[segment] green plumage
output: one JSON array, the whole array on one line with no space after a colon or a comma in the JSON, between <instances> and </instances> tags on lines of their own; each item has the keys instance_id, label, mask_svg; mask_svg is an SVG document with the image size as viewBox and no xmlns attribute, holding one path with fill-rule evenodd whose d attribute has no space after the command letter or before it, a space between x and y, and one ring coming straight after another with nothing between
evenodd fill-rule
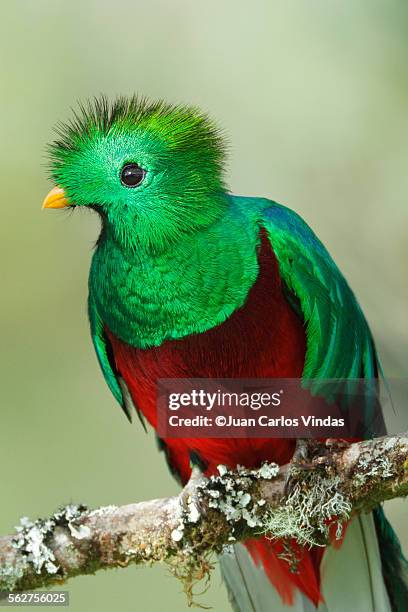
<instances>
[{"instance_id":1,"label":"green plumage","mask_svg":"<svg viewBox=\"0 0 408 612\"><path fill-rule=\"evenodd\" d=\"M51 146L52 176L76 206L92 206L101 215L103 230L92 264L90 278L90 304L115 334L133 345L143 347L158 345L168 338L179 338L189 334L204 331L220 323L244 303L247 294L257 275L255 249L261 225L267 229L285 284L299 300L307 328L308 347L304 374L305 378L357 378L361 376L373 376L375 368L374 349L369 329L352 292L323 245L300 217L288 209L262 198L241 198L230 196L225 189L222 173L225 149L222 138L212 122L196 109L168 105L162 102L150 104L144 99L118 99L111 107L104 98L82 109L71 124L60 126L60 140ZM138 189L129 189L119 181L120 168L133 160L146 170L146 178ZM90 313L94 323L99 318Z\"/></svg>"},{"instance_id":2,"label":"green plumage","mask_svg":"<svg viewBox=\"0 0 408 612\"><path fill-rule=\"evenodd\" d=\"M102 230L92 262L89 284L89 315L93 341L105 379L117 400L125 406L121 383L114 368L105 335L105 325L121 340L140 348L159 346L165 341L204 332L220 324L243 304L258 275L257 247L261 228L266 230L278 262L280 275L289 300L299 306L306 327L307 349L303 377L305 384L312 378L314 392L323 392L325 379L375 378L377 371L377 359L370 331L354 295L325 248L305 222L291 210L265 199L231 196L225 187L223 173L225 147L222 137L212 122L197 109L136 99L119 99L111 106L103 98L83 108L70 124L59 126L60 139L50 147L52 178L63 189L71 205L92 208L100 215ZM382 563L386 579L395 593L395 610L403 610L399 603L406 593L400 570L401 551L381 517L376 520L380 535L387 543L387 559ZM122 169L131 162L144 170L144 180L134 188L124 185L120 178ZM367 417L374 406L367 403Z\"/></svg>"},{"instance_id":3,"label":"green plumage","mask_svg":"<svg viewBox=\"0 0 408 612\"><path fill-rule=\"evenodd\" d=\"M403 554L400 543L392 527L388 521L381 506L378 506L373 513L375 525L380 545L380 552L382 567L382 571L394 612L406 612L408 605L408 563Z\"/></svg>"},{"instance_id":4,"label":"green plumage","mask_svg":"<svg viewBox=\"0 0 408 612\"><path fill-rule=\"evenodd\" d=\"M124 250L122 245L111 238L111 227L106 227L104 237L94 255L91 268L89 289L98 311L112 332L130 344L143 348L160 345L165 339L177 339L193 333L204 332L226 320L235 310L244 304L249 290L256 280L258 269L256 250L259 232L257 222L261 212L255 207L248 207L245 200L226 196L225 213L219 220L195 233L185 233L167 249L156 253L142 251Z\"/></svg>"},{"instance_id":5,"label":"green plumage","mask_svg":"<svg viewBox=\"0 0 408 612\"><path fill-rule=\"evenodd\" d=\"M160 252L179 239L180 234L191 233L209 225L222 216L226 208L225 191L222 172L225 153L223 140L212 122L197 109L179 106L171 106L163 102L150 104L146 100L134 97L129 99L120 98L110 106L104 97L81 109L72 122L58 126L59 138L50 148L52 179L65 189L68 198L78 206L95 207L111 230L111 237L119 242L124 249L133 251ZM132 190L121 184L119 177L121 169L125 164L134 161L147 172L141 187Z\"/></svg>"}]
</instances>

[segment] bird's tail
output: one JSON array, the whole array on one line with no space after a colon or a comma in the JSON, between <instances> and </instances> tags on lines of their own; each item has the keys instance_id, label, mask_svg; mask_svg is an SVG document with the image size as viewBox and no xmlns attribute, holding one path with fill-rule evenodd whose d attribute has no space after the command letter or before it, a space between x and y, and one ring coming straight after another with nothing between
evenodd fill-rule
<instances>
[{"instance_id":1,"label":"bird's tail","mask_svg":"<svg viewBox=\"0 0 408 612\"><path fill-rule=\"evenodd\" d=\"M224 553L220 559L222 574L228 589L232 606L235 612L341 612L348 610L355 612L401 612L408 609L407 588L400 570L402 556L398 540L383 515L381 529L377 515L369 514L355 517L349 524L341 547L330 546L325 549L304 550L301 563L292 575L288 574L288 562L277 552L279 543L273 543L265 539L249 541L246 545L236 544L230 552ZM394 582L396 574L400 578ZM379 541L382 548L380 556Z\"/></svg>"},{"instance_id":2,"label":"bird's tail","mask_svg":"<svg viewBox=\"0 0 408 612\"><path fill-rule=\"evenodd\" d=\"M379 545L382 568L382 572L389 596L393 612L405 612L408 608L408 563L403 554L400 543L392 527L386 518L382 507L378 507L374 510L373 514Z\"/></svg>"},{"instance_id":3,"label":"bird's tail","mask_svg":"<svg viewBox=\"0 0 408 612\"><path fill-rule=\"evenodd\" d=\"M277 612L281 611L290 612L311 612L316 610L315 604L299 589L295 588L293 582L287 574L289 567L288 562L281 560L275 546L269 541L265 539L253 540L245 544L236 544L227 552L220 557L221 571L228 590L229 598L234 612ZM314 595L314 599L320 600L320 593L318 588Z\"/></svg>"}]
</instances>

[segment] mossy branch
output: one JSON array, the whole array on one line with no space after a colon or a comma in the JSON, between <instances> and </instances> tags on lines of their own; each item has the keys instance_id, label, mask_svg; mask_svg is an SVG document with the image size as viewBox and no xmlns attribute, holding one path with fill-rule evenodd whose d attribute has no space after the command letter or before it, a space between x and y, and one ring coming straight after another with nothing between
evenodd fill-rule
<instances>
[{"instance_id":1,"label":"mossy branch","mask_svg":"<svg viewBox=\"0 0 408 612\"><path fill-rule=\"evenodd\" d=\"M352 444L329 440L323 445L311 440L309 445L310 457L304 465L278 467L274 464L264 464L258 471L239 468L233 472L220 465L218 475L204 480L194 469L192 479L179 496L126 505L121 507L111 506L91 511L84 506L67 506L47 519L33 522L23 518L16 534L0 538L0 591L35 589L61 583L74 576L94 573L98 570L137 564L149 564L166 561L189 586L208 571L210 553L218 553L233 542L267 533L269 537L295 538L302 544L326 545L328 541L328 524L333 517L339 528L354 512L368 512L381 501L408 495L408 433Z\"/></svg>"}]
</instances>

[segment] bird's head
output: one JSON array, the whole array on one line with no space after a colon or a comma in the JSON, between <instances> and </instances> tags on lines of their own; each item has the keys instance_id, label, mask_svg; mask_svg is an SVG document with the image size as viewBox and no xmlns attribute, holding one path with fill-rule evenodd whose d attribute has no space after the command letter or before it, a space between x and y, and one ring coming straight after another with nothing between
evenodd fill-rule
<instances>
[{"instance_id":1,"label":"bird's head","mask_svg":"<svg viewBox=\"0 0 408 612\"><path fill-rule=\"evenodd\" d=\"M211 120L195 108L168 105L162 102L152 103L135 97L118 99L111 104L103 97L81 107L71 122L57 126L59 139L50 146L50 167L52 179L56 186L44 200L44 208L87 207L96 210L102 218L104 229L111 231L114 238L126 247L161 250L184 234L193 232L210 225L222 215L227 205L223 174L225 147L220 134Z\"/></svg>"}]
</instances>

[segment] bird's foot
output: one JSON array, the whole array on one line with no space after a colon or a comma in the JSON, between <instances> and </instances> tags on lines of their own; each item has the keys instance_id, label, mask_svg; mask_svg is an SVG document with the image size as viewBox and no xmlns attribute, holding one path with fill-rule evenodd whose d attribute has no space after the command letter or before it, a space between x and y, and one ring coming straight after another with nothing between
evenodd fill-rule
<instances>
[{"instance_id":1,"label":"bird's foot","mask_svg":"<svg viewBox=\"0 0 408 612\"><path fill-rule=\"evenodd\" d=\"M332 464L331 457L334 452L343 449L350 444L346 440L340 439L331 439L321 440L300 438L296 440L296 447L285 478L285 486L284 488L285 496L289 496L297 479L298 479L303 471L322 468L327 470Z\"/></svg>"},{"instance_id":2,"label":"bird's foot","mask_svg":"<svg viewBox=\"0 0 408 612\"><path fill-rule=\"evenodd\" d=\"M287 498L289 496L293 489L294 482L300 474L303 469L308 469L310 466L310 456L311 454L309 446L309 440L307 439L300 438L296 440L296 446L285 477L284 493Z\"/></svg>"},{"instance_id":3,"label":"bird's foot","mask_svg":"<svg viewBox=\"0 0 408 612\"><path fill-rule=\"evenodd\" d=\"M206 479L201 470L197 465L193 465L189 481L188 481L180 495L180 500L183 510L187 512L191 509L192 505L199 507L200 505L200 498L198 489L198 485L205 483Z\"/></svg>"}]
</instances>

